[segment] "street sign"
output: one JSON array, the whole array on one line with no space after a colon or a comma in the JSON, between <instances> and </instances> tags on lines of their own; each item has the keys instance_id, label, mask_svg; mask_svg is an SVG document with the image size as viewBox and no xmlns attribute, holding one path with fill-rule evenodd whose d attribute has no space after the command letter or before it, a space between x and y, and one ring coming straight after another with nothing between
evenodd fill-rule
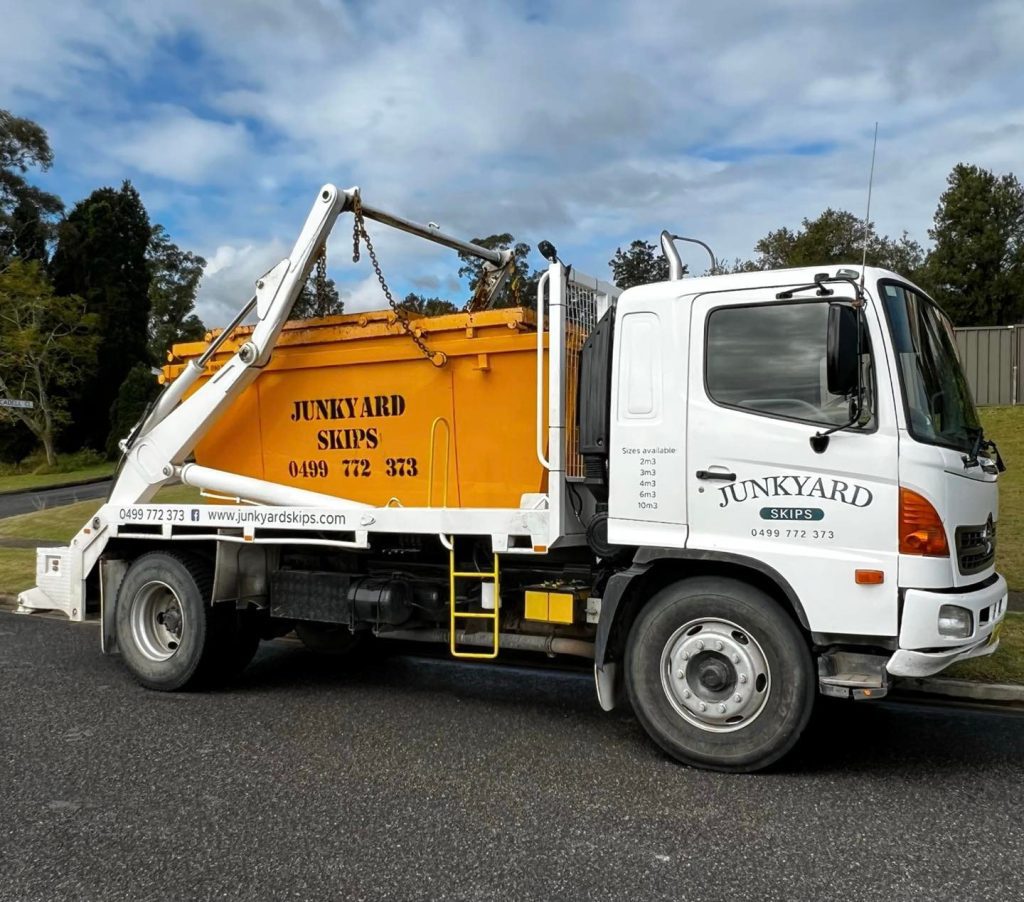
<instances>
[{"instance_id":1,"label":"street sign","mask_svg":"<svg viewBox=\"0 0 1024 902\"><path fill-rule=\"evenodd\" d=\"M0 407L9 408L30 409L34 409L34 402L30 400L12 399L8 399L0 398Z\"/></svg>"}]
</instances>

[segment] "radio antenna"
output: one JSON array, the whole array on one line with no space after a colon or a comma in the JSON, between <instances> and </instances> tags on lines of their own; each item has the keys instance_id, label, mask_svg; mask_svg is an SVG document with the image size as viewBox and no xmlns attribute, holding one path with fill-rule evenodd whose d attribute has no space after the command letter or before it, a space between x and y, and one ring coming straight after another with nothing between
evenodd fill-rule
<instances>
[{"instance_id":1,"label":"radio antenna","mask_svg":"<svg viewBox=\"0 0 1024 902\"><path fill-rule=\"evenodd\" d=\"M862 261L861 288L864 288L870 224L870 214L874 171L877 146L878 128L878 123L876 120L875 127L869 181L867 199L867 208L864 223L863 250Z\"/></svg>"}]
</instances>

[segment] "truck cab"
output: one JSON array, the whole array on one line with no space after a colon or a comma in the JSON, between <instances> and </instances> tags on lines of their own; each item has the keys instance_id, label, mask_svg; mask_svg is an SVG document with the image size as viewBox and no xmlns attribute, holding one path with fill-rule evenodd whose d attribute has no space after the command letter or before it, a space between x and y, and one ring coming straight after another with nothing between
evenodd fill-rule
<instances>
[{"instance_id":1,"label":"truck cab","mask_svg":"<svg viewBox=\"0 0 1024 902\"><path fill-rule=\"evenodd\" d=\"M608 538L611 543L639 547L648 574L670 561L690 561L717 574L750 574L784 602L812 643L824 693L878 697L891 678L930 676L957 660L992 652L1006 605L1007 585L995 571L998 462L984 436L955 348L951 322L923 291L892 271L836 267L751 273L667 282L626 290L615 304L614 348L609 357L611 387L608 452ZM681 712L699 725L718 728L736 714L750 715L746 702L712 705L684 679L672 680L664 688ZM742 643L725 637L725 658L743 653Z\"/></svg>"}]
</instances>

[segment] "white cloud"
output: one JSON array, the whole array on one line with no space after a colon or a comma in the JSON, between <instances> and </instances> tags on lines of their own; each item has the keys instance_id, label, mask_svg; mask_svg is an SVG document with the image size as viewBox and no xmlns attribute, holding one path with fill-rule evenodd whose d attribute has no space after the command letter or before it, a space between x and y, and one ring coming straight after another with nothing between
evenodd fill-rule
<instances>
[{"instance_id":1,"label":"white cloud","mask_svg":"<svg viewBox=\"0 0 1024 902\"><path fill-rule=\"evenodd\" d=\"M1024 5L1017 0L915 0L845 4L783 0L745 5L639 0L628 5L579 1L547 5L538 18L499 0L423 4L417 0L382 0L374 4L223 0L217 3L131 4L124 0L50 6L0 0L0 19L18 39L0 60L0 103L41 121L54 132L60 176L74 188L127 175L138 181L154 218L167 224L176 240L211 257L201 301L210 318L238 307L265 266L260 249L285 253L322 181L361 185L368 202L468 237L507 230L532 243L547 237L575 264L603 276L615 245L668 227L708 239L721 257L748 256L760 235L831 206L863 211L873 122L881 122L874 218L883 232L909 231L922 241L948 170L961 159L1005 171L1019 166L1024 113L1024 73L1018 60L1024 37ZM452 254L371 226L386 273L397 287L449 285L458 263ZM332 275L354 291L348 306L384 304L367 269L347 264L350 219L331 245Z\"/></svg>"},{"instance_id":2,"label":"white cloud","mask_svg":"<svg viewBox=\"0 0 1024 902\"><path fill-rule=\"evenodd\" d=\"M200 118L179 107L161 108L146 121L133 123L125 129L122 138L115 137L108 149L110 155L128 169L188 185L204 183L221 170L237 165L248 153L248 133L241 123L227 123Z\"/></svg>"},{"instance_id":3,"label":"white cloud","mask_svg":"<svg viewBox=\"0 0 1024 902\"><path fill-rule=\"evenodd\" d=\"M340 286L346 312L352 313L370 310L377 310L387 307L387 302L383 296L379 285L374 274L356 282L344 283Z\"/></svg>"}]
</instances>

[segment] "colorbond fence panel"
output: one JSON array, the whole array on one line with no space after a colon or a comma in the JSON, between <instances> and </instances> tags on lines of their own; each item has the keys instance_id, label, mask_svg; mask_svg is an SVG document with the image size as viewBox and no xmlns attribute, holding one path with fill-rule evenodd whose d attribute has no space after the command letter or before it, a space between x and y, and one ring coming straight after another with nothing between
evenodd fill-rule
<instances>
[{"instance_id":1,"label":"colorbond fence panel","mask_svg":"<svg viewBox=\"0 0 1024 902\"><path fill-rule=\"evenodd\" d=\"M1024 344L1021 338L1024 325L992 327L963 327L955 329L957 343L962 363L976 402L980 405L1008 405L1024 402Z\"/></svg>"}]
</instances>

